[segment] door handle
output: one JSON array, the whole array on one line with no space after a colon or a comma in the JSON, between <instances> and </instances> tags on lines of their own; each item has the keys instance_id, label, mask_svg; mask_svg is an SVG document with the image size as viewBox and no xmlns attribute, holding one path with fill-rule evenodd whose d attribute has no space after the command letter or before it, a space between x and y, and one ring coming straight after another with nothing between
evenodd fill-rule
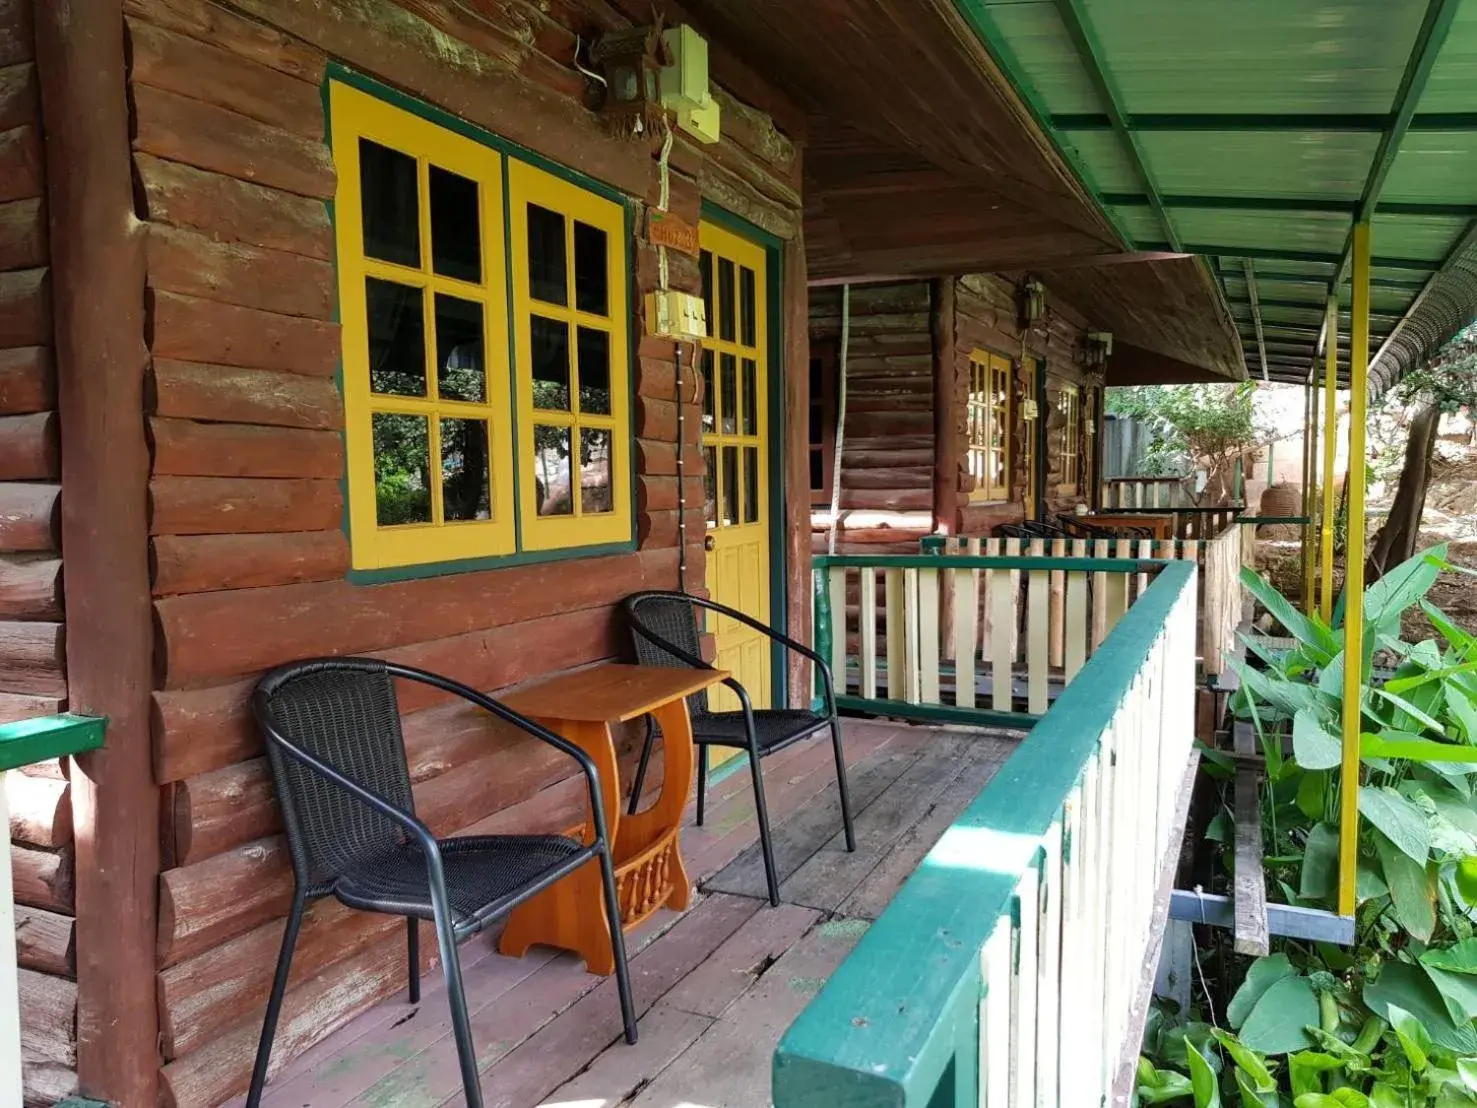
<instances>
[{"instance_id":1,"label":"door handle","mask_svg":"<svg viewBox=\"0 0 1477 1108\"><path fill-rule=\"evenodd\" d=\"M709 533L704 537L704 550L710 552L715 549L715 538L713 534Z\"/></svg>"}]
</instances>

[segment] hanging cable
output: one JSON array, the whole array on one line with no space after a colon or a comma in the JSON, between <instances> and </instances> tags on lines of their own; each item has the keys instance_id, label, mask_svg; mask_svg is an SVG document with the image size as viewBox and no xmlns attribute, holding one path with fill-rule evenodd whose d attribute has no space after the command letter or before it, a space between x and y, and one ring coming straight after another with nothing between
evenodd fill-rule
<instances>
[{"instance_id":1,"label":"hanging cable","mask_svg":"<svg viewBox=\"0 0 1477 1108\"><path fill-rule=\"evenodd\" d=\"M828 554L836 554L838 524L847 393L847 366L849 347L850 313L850 284L843 284L842 290L840 343L838 361L838 394L832 479L832 488L828 542Z\"/></svg>"}]
</instances>

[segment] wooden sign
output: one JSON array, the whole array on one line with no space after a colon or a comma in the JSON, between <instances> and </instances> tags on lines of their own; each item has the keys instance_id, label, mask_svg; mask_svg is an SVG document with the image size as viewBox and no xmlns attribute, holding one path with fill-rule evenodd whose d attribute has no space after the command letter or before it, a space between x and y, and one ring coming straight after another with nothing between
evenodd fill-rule
<instances>
[{"instance_id":1,"label":"wooden sign","mask_svg":"<svg viewBox=\"0 0 1477 1108\"><path fill-rule=\"evenodd\" d=\"M654 245L667 247L695 257L700 255L700 243L698 227L668 212L661 212L653 209L648 211L647 230L648 241Z\"/></svg>"}]
</instances>

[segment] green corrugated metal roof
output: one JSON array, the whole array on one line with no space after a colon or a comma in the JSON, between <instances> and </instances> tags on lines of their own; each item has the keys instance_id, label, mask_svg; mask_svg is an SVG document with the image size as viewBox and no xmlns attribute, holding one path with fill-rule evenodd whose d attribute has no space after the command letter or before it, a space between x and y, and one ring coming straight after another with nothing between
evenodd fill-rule
<instances>
[{"instance_id":1,"label":"green corrugated metal roof","mask_svg":"<svg viewBox=\"0 0 1477 1108\"><path fill-rule=\"evenodd\" d=\"M1260 374L1245 264L1250 260L1263 330L1280 376L1301 379L1300 360L1311 366L1329 285L1336 280L1347 309L1347 265L1351 225L1361 206L1370 214L1373 246L1372 342L1386 350L1373 369L1378 383L1388 383L1477 314L1477 0L954 0L1131 249L1178 249L1205 254L1248 346L1248 370Z\"/></svg>"}]
</instances>

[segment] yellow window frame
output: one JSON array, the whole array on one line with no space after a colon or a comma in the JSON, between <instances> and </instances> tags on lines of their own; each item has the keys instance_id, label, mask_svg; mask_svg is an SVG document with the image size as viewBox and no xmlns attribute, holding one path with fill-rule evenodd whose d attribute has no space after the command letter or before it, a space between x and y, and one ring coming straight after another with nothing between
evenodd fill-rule
<instances>
[{"instance_id":1,"label":"yellow window frame","mask_svg":"<svg viewBox=\"0 0 1477 1108\"><path fill-rule=\"evenodd\" d=\"M618 204L527 163L509 159L508 170L509 222L518 427L520 530L523 550L545 550L625 542L631 539L631 444L629 343L624 209ZM561 306L534 299L530 294L527 205L531 202L564 216L566 243L566 304ZM531 318L534 314L566 323L570 333L570 412L534 410L533 393ZM572 514L539 516L534 436L537 425L569 428L571 445L570 474ZM575 220L606 232L607 317L577 310L574 287L573 238ZM610 405L609 415L581 412L576 327L598 328L608 334ZM584 512L578 458L581 430L606 429L611 433L611 511Z\"/></svg>"},{"instance_id":2,"label":"yellow window frame","mask_svg":"<svg viewBox=\"0 0 1477 1108\"><path fill-rule=\"evenodd\" d=\"M1062 461L1061 480L1058 486L1058 492L1075 492L1080 484L1080 462L1082 433L1081 424L1081 391L1077 385L1064 384L1059 394L1058 407L1063 414L1062 437L1060 442Z\"/></svg>"},{"instance_id":3,"label":"yellow window frame","mask_svg":"<svg viewBox=\"0 0 1477 1108\"><path fill-rule=\"evenodd\" d=\"M967 463L975 484L970 496L971 501L1000 501L1009 499L1012 467L1011 421L1014 405L1014 391L1012 387L1012 363L1008 358L976 348L970 354L968 391L966 405Z\"/></svg>"},{"instance_id":4,"label":"yellow window frame","mask_svg":"<svg viewBox=\"0 0 1477 1108\"><path fill-rule=\"evenodd\" d=\"M380 569L511 553L516 549L510 383L506 370L507 330L501 153L342 83L330 83L330 106L337 181L335 220L343 348L343 388L352 564L355 569ZM363 243L359 139L364 138L417 159L421 260L418 268L367 258ZM370 387L369 334L365 288L369 277L420 288L425 326L426 395L421 398L373 394ZM417 415L427 417L432 522L381 527L378 523L373 429L374 413ZM431 163L478 183L483 279L475 284L433 273L428 178ZM485 379L483 404L438 398L434 296L438 291L482 305ZM488 428L490 520L443 522L440 420L448 417L484 420Z\"/></svg>"}]
</instances>

